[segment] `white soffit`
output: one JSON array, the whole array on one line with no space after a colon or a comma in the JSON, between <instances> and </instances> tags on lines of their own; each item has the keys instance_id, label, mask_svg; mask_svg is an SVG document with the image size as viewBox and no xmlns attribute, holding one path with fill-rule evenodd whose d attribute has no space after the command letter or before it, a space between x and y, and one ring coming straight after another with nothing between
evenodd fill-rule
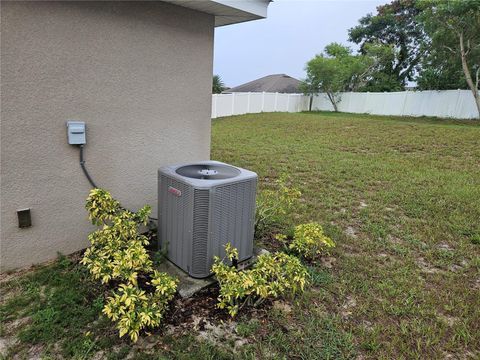
<instances>
[{"instance_id":1,"label":"white soffit","mask_svg":"<svg viewBox=\"0 0 480 360\"><path fill-rule=\"evenodd\" d=\"M265 18L267 17L267 8L271 0L163 0L163 1L188 8L214 15L215 17L215 25L216 27Z\"/></svg>"}]
</instances>

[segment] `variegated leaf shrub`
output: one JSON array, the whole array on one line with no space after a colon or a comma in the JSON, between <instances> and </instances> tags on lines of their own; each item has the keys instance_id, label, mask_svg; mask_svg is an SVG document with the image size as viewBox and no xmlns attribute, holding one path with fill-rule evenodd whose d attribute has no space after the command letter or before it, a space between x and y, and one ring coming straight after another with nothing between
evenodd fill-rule
<instances>
[{"instance_id":1,"label":"variegated leaf shrub","mask_svg":"<svg viewBox=\"0 0 480 360\"><path fill-rule=\"evenodd\" d=\"M105 284L115 280L120 283L118 289L113 292L113 296L109 297L103 311L106 316L116 322L121 337L128 334L133 342L137 341L140 330L145 328L158 326L167 307L176 292L177 280L164 273L153 270L153 264L145 247L149 242L146 236L139 234L139 225L147 224L151 210L149 206L145 206L135 213L122 208L118 202L107 191L100 189L92 189L87 199L86 206L92 223L102 228L90 234L89 239L91 246L87 248L81 263L86 266L93 277ZM148 280L146 284L150 291L141 288L138 280L140 276Z\"/></svg>"},{"instance_id":2,"label":"variegated leaf shrub","mask_svg":"<svg viewBox=\"0 0 480 360\"><path fill-rule=\"evenodd\" d=\"M274 299L283 296L292 296L298 293L303 292L308 282L308 274L307 270L296 257L280 252L260 255L251 269L245 270L239 270L234 267L228 265L218 257L214 257L214 263L212 267L212 271L215 275L220 285L220 292L217 306L222 309L226 308L233 318L243 306L248 305L257 306L267 299ZM238 256L238 251L229 244L226 247L226 257L231 261Z\"/></svg>"},{"instance_id":3,"label":"variegated leaf shrub","mask_svg":"<svg viewBox=\"0 0 480 360\"><path fill-rule=\"evenodd\" d=\"M288 249L293 251L306 259L312 259L319 255L327 255L331 248L335 247L335 242L325 234L321 225L315 222L302 224L295 227L293 238L289 243L286 236L282 234L277 235L276 239L283 243Z\"/></svg>"},{"instance_id":4,"label":"variegated leaf shrub","mask_svg":"<svg viewBox=\"0 0 480 360\"><path fill-rule=\"evenodd\" d=\"M155 270L151 276L151 281L146 284L154 286L154 292L148 292L131 283L121 284L111 297L108 297L107 302L103 310L104 314L113 321L117 321L117 327L119 330L119 336L121 337L128 333L132 341L136 342L138 338L140 330L159 326L169 302L173 299L176 291L177 281L165 273L159 272Z\"/></svg>"}]
</instances>

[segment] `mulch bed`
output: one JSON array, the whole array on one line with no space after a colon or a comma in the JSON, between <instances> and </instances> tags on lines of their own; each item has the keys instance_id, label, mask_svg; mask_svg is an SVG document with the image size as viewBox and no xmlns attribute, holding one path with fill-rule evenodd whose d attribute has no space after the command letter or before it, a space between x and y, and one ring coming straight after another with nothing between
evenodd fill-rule
<instances>
[{"instance_id":1,"label":"mulch bed","mask_svg":"<svg viewBox=\"0 0 480 360\"><path fill-rule=\"evenodd\" d=\"M175 327L192 323L196 320L201 319L198 325L198 330L203 331L206 323L217 324L223 322L231 321L232 317L228 313L226 309L220 309L216 306L218 302L219 288L218 283L201 290L190 298L181 298L177 293L165 315L164 322L165 325L171 325ZM241 318L264 318L269 310L272 306L272 301L267 300L257 307L244 307L237 316Z\"/></svg>"},{"instance_id":2,"label":"mulch bed","mask_svg":"<svg viewBox=\"0 0 480 360\"><path fill-rule=\"evenodd\" d=\"M180 326L184 324L194 322L195 317L203 319L213 323L224 321L228 321L230 317L225 309L219 309L216 307L219 290L218 283L204 289L202 289L190 298L182 298L177 294L171 303L169 308L165 314L164 323L175 326ZM204 324L200 323L199 325L201 331Z\"/></svg>"}]
</instances>

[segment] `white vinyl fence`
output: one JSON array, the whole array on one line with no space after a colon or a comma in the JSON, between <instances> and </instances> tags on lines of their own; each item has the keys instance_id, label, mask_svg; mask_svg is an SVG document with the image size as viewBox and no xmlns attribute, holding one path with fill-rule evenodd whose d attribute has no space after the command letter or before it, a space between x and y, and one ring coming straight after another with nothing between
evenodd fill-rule
<instances>
[{"instance_id":1,"label":"white vinyl fence","mask_svg":"<svg viewBox=\"0 0 480 360\"><path fill-rule=\"evenodd\" d=\"M309 97L300 94L264 93L243 93L221 94L213 94L212 103L212 118L250 113L271 112L298 112L308 110L309 102Z\"/></svg>"},{"instance_id":2,"label":"white vinyl fence","mask_svg":"<svg viewBox=\"0 0 480 360\"><path fill-rule=\"evenodd\" d=\"M363 113L382 115L415 116L433 116L449 118L466 119L478 118L478 113L472 93L467 90L447 90L443 91L411 91L384 93L343 93L338 108L340 112ZM231 94L214 94L212 100L212 118L250 113L271 112L297 112L309 110L309 97L301 94L257 93L233 93ZM333 111L333 107L327 97L323 93L313 98L312 110L322 110Z\"/></svg>"}]
</instances>

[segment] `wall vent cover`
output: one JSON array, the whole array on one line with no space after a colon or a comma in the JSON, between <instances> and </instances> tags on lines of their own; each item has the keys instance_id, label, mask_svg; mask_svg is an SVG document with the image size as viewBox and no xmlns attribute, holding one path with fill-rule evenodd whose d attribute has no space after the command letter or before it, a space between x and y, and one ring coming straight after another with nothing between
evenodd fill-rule
<instances>
[{"instance_id":1,"label":"wall vent cover","mask_svg":"<svg viewBox=\"0 0 480 360\"><path fill-rule=\"evenodd\" d=\"M158 235L160 248L167 250L167 258L194 278L209 277L214 256L225 257L224 245L229 242L239 250L239 261L245 261L253 255L253 245L257 175L253 172L216 161L207 161L190 164L169 166L161 168L158 173Z\"/></svg>"}]
</instances>

